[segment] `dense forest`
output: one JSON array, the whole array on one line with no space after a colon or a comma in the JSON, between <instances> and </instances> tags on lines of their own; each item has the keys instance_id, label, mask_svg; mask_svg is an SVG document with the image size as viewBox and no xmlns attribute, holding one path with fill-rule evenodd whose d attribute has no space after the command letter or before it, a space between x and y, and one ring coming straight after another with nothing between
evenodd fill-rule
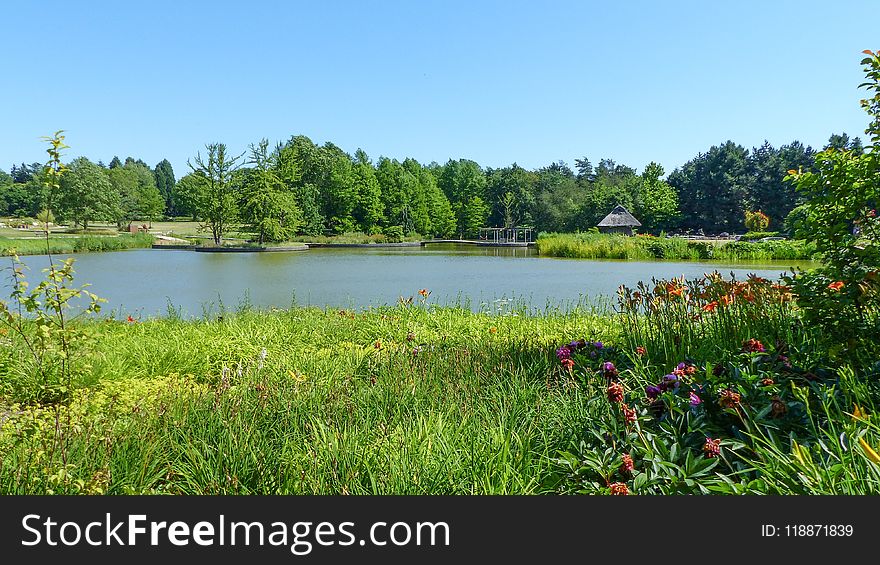
<instances>
[{"instance_id":1,"label":"dense forest","mask_svg":"<svg viewBox=\"0 0 880 565\"><path fill-rule=\"evenodd\" d=\"M742 231L747 210L762 210L770 219L770 230L785 231L785 219L800 202L793 186L782 180L788 170L811 167L816 150L797 141L777 148L768 143L750 150L731 141L712 147L666 175L663 166L652 162L641 171L605 158L594 165L587 157L576 160L574 169L561 161L532 171L515 164L502 168L483 167L468 159L450 160L443 165L382 157L374 161L360 149L352 156L330 142L318 146L302 134L272 147L264 140L241 155L230 155L223 144L210 144L190 161L188 173L178 179L167 159L152 167L140 159L114 157L108 165L81 157L70 162L62 181L59 202L46 203L40 163L13 165L9 174L0 170L0 216L48 218L88 228L90 222L116 222L121 228L130 222L175 218L205 221L218 241L230 225L254 234L262 241L278 241L297 235L338 234L355 231L396 236L415 232L424 236L473 237L480 226L531 226L542 232L588 231L617 204L624 204L643 224L642 232L701 230L707 233ZM861 153L861 140L832 134L827 146Z\"/></svg>"}]
</instances>

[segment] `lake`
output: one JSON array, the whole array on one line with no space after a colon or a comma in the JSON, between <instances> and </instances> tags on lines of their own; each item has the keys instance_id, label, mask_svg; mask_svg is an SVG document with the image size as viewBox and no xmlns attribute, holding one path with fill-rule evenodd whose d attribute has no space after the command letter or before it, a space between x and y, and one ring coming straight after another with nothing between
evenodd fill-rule
<instances>
[{"instance_id":1,"label":"lake","mask_svg":"<svg viewBox=\"0 0 880 565\"><path fill-rule=\"evenodd\" d=\"M430 304L461 304L475 311L505 311L518 301L542 309L549 306L569 307L582 301L599 302L613 298L620 284L634 285L641 280L682 276L693 278L715 270L742 278L751 273L774 279L794 265L811 266L804 262L791 261L772 264L734 264L655 261L607 261L540 258L533 249L441 245L422 248L326 248L295 252L249 253L201 253L189 251L148 249L75 255L76 284L91 283L89 290L108 301L105 307L120 315L150 316L166 314L170 304L183 315L199 317L244 306L285 308L295 304L359 309L371 306L396 304L400 296L419 299L418 290L430 289ZM33 281L49 263L45 255L22 258L31 268L29 278Z\"/></svg>"}]
</instances>

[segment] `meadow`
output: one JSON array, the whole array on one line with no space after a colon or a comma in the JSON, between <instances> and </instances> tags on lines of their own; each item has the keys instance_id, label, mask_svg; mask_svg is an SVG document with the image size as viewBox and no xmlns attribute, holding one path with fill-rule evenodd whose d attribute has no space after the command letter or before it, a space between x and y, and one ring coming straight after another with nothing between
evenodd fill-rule
<instances>
[{"instance_id":1,"label":"meadow","mask_svg":"<svg viewBox=\"0 0 880 565\"><path fill-rule=\"evenodd\" d=\"M38 329L25 322L23 336L7 328L0 366L0 493L385 494L477 494L880 493L880 429L875 415L878 369L868 358L830 356L819 335L805 326L785 286L760 279L729 281L713 275L695 281L661 281L622 291L616 310L514 310L500 316L432 305L427 291L394 307L358 311L308 308L226 313L196 320L165 318L116 320L97 315L74 322L76 347L64 360L71 369L66 379L35 367L37 356L49 367L55 353L43 351L35 356L22 337L38 338Z\"/></svg>"},{"instance_id":2,"label":"meadow","mask_svg":"<svg viewBox=\"0 0 880 565\"><path fill-rule=\"evenodd\" d=\"M657 237L645 235L631 236L585 232L581 233L545 233L540 235L537 241L537 248L540 255L552 257L590 259L646 260L655 259L696 261L717 260L722 261L813 260L817 254L815 245L801 240L747 241L705 240L690 240L674 237Z\"/></svg>"}]
</instances>

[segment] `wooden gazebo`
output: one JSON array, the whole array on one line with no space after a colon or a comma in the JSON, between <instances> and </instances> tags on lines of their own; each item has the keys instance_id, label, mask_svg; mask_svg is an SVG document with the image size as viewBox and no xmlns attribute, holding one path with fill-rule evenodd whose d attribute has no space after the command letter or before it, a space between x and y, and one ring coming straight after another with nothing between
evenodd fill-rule
<instances>
[{"instance_id":1,"label":"wooden gazebo","mask_svg":"<svg viewBox=\"0 0 880 565\"><path fill-rule=\"evenodd\" d=\"M608 215L597 224L600 232L605 233L620 233L628 235L633 235L633 229L642 225L623 205L617 205Z\"/></svg>"}]
</instances>

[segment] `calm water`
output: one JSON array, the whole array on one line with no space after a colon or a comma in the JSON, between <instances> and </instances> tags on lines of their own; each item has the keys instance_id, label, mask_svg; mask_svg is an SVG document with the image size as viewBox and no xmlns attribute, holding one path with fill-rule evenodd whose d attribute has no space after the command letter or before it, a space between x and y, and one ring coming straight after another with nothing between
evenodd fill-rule
<instances>
[{"instance_id":1,"label":"calm water","mask_svg":"<svg viewBox=\"0 0 880 565\"><path fill-rule=\"evenodd\" d=\"M579 301L614 297L619 284L635 285L639 280L680 276L695 277L714 270L727 274L732 271L742 277L751 272L773 279L797 262L758 265L706 263L567 260L539 257L530 249L437 246L425 248L348 249L317 249L301 252L256 253L201 253L179 250L140 250L75 255L76 283L91 283L91 291L108 300L105 306L118 314L154 315L167 313L169 302L188 317L218 312L222 306L231 311L246 303L258 307L287 307L293 304L355 308L396 303L399 296L418 296L418 290L424 288L431 290L430 302L442 304L461 302L476 310L508 309L510 300L526 301L538 309L549 305L569 306ZM35 279L47 264L45 255L24 258L31 269L29 277Z\"/></svg>"}]
</instances>

